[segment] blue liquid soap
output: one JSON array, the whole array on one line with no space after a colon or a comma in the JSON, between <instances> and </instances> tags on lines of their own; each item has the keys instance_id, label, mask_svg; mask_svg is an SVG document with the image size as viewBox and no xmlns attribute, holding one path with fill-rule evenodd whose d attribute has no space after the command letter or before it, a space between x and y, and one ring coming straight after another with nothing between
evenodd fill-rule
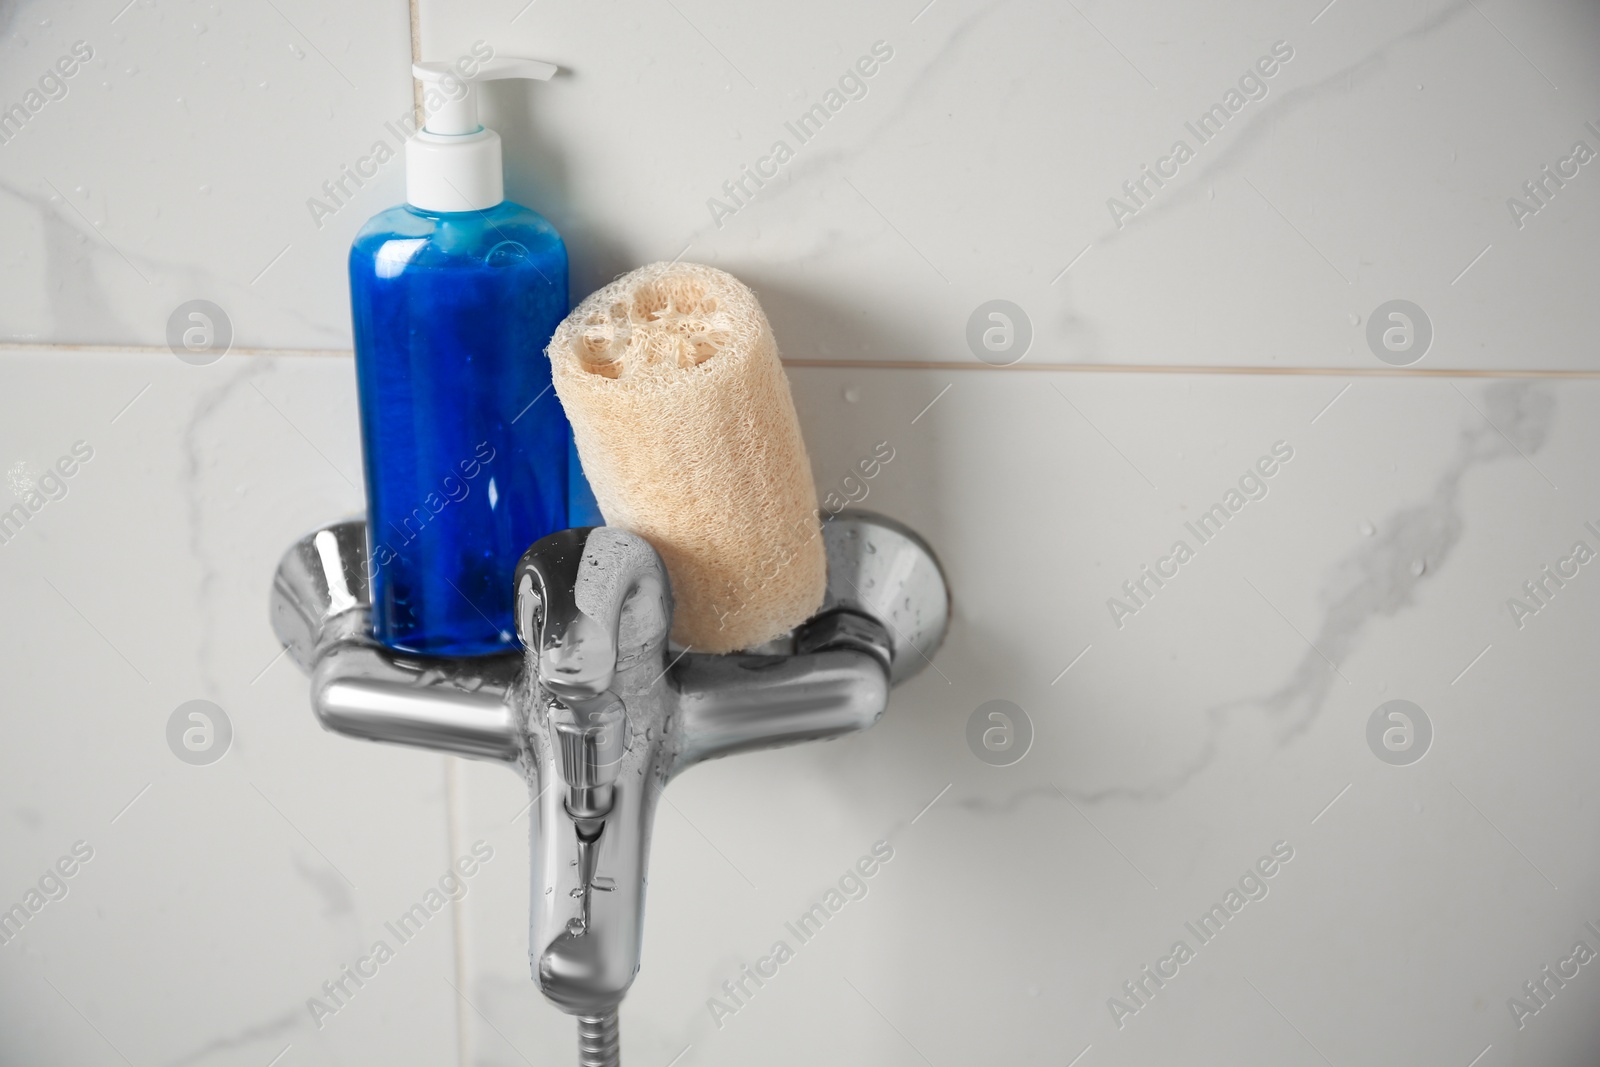
<instances>
[{"instance_id":1,"label":"blue liquid soap","mask_svg":"<svg viewBox=\"0 0 1600 1067\"><path fill-rule=\"evenodd\" d=\"M569 308L567 251L558 233L540 214L505 200L483 210L439 213L404 204L373 217L355 238L349 262L367 494L373 635L392 649L428 655L470 656L514 650L513 570L521 555L534 541L571 525L600 521L576 457L569 425L554 393L545 346Z\"/></svg>"}]
</instances>

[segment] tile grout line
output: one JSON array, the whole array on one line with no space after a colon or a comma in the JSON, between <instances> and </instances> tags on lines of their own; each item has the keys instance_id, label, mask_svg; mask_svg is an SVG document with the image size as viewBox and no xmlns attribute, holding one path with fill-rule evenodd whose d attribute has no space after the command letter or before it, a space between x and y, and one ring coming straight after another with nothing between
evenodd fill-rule
<instances>
[{"instance_id":1,"label":"tile grout line","mask_svg":"<svg viewBox=\"0 0 1600 1067\"><path fill-rule=\"evenodd\" d=\"M830 359L785 358L781 362L789 369L913 370L1113 374L1202 375L1341 377L1367 377L1409 379L1495 378L1514 379L1600 379L1600 370L1487 368L1307 367L1206 364L1021 363L1000 367L974 360ZM83 354L168 354L167 346L136 344L119 345L0 341L0 357L43 350L58 350ZM229 351L228 356L268 357L353 358L351 349L235 347Z\"/></svg>"},{"instance_id":2,"label":"tile grout line","mask_svg":"<svg viewBox=\"0 0 1600 1067\"><path fill-rule=\"evenodd\" d=\"M455 757L445 754L444 765L447 815L446 819L447 863L453 871L458 856L463 855L466 816L459 762ZM451 901L453 943L453 964L457 986L463 989L468 986L468 918L463 897ZM457 1052L461 1067L470 1067L472 1060L468 1021L458 999L456 1006Z\"/></svg>"},{"instance_id":3,"label":"tile grout line","mask_svg":"<svg viewBox=\"0 0 1600 1067\"><path fill-rule=\"evenodd\" d=\"M784 358L782 364L791 369L921 370L1114 374L1357 377L1424 379L1477 378L1557 378L1600 379L1600 370L1484 368L1306 367L1207 364L1019 363L1002 367L973 360L871 360Z\"/></svg>"},{"instance_id":4,"label":"tile grout line","mask_svg":"<svg viewBox=\"0 0 1600 1067\"><path fill-rule=\"evenodd\" d=\"M446 798L446 819L447 863L453 865L461 853L466 815L459 767L455 759L447 754L444 759ZM463 901L452 901L453 968L459 988L468 986L467 931L468 921ZM469 1067L473 1061L471 1031L467 1014L461 1007L462 996L456 1000L456 1042L459 1067ZM412 64L421 62L420 0L408 0L408 26ZM412 106L419 129L424 118L421 83L412 79ZM306 350L312 356L353 357L353 350ZM247 356L256 354L253 349L234 349L238 354ZM296 350L278 350L286 354L294 354Z\"/></svg>"}]
</instances>

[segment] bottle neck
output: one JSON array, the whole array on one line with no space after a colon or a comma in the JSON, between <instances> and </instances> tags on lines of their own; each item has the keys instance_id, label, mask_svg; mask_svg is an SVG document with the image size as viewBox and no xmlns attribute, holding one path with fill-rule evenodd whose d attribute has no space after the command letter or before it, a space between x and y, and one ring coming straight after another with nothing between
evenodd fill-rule
<instances>
[{"instance_id":1,"label":"bottle neck","mask_svg":"<svg viewBox=\"0 0 1600 1067\"><path fill-rule=\"evenodd\" d=\"M443 135L421 129L406 146L406 198L408 203L422 211L443 213L487 210L504 201L503 164L501 139L494 131L480 127L476 132L458 135Z\"/></svg>"}]
</instances>

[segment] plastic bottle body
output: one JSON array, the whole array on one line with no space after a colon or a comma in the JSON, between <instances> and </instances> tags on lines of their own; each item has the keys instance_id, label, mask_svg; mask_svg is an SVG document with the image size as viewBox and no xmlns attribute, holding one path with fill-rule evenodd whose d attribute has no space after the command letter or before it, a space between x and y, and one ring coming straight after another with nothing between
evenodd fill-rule
<instances>
[{"instance_id":1,"label":"plastic bottle body","mask_svg":"<svg viewBox=\"0 0 1600 1067\"><path fill-rule=\"evenodd\" d=\"M401 205L371 219L354 240L349 261L368 513L373 636L389 648L427 655L480 655L516 648L512 579L516 561L533 542L569 525L569 511L589 520L588 489L575 462L569 426L553 391L544 346L569 309L567 253L559 234L536 212L508 201L481 212L432 213Z\"/></svg>"}]
</instances>

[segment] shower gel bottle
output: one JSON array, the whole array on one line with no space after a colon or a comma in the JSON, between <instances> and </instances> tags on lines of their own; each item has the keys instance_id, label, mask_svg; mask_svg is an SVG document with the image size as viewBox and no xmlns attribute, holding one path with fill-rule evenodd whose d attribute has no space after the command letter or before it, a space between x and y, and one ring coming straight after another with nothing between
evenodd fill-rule
<instances>
[{"instance_id":1,"label":"shower gel bottle","mask_svg":"<svg viewBox=\"0 0 1600 1067\"><path fill-rule=\"evenodd\" d=\"M416 64L413 74L424 82L427 121L406 149L407 202L371 218L353 242L349 264L368 514L368 559L374 638L389 648L426 655L472 656L514 649L513 568L531 543L562 528L599 522L576 456L569 425L553 391L545 346L569 309L567 252L559 233L537 212L504 199L500 137L479 125L473 81L514 77L548 79L557 68L535 60L500 58L481 44L455 65Z\"/></svg>"}]
</instances>

